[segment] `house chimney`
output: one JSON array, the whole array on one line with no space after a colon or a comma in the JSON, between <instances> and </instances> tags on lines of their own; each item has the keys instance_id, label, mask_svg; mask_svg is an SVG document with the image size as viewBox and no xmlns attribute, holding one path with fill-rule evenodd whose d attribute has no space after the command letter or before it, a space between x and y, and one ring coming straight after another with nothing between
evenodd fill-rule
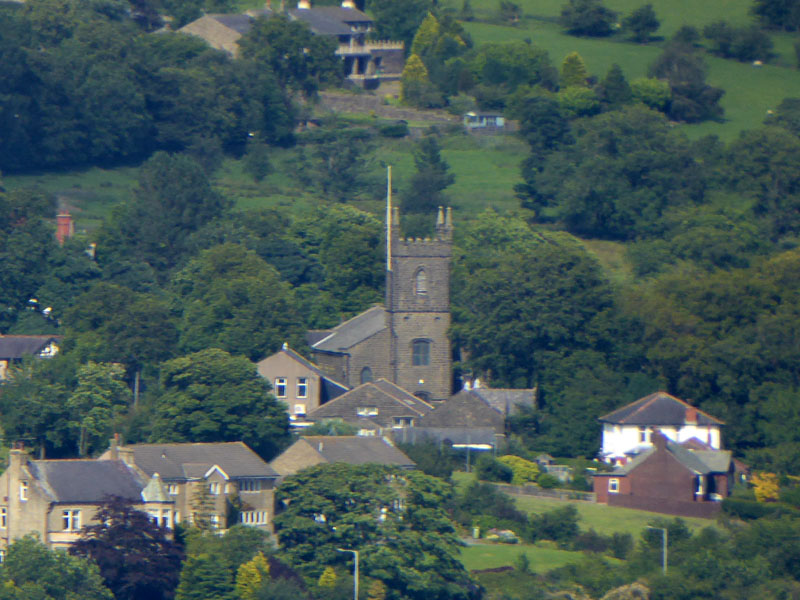
<instances>
[{"instance_id":1,"label":"house chimney","mask_svg":"<svg viewBox=\"0 0 800 600\"><path fill-rule=\"evenodd\" d=\"M58 214L56 218L57 228L56 233L56 237L59 244L63 245L64 241L74 235L74 223L69 212L65 211Z\"/></svg>"},{"instance_id":2,"label":"house chimney","mask_svg":"<svg viewBox=\"0 0 800 600\"><path fill-rule=\"evenodd\" d=\"M651 433L651 442L657 451L661 451L665 449L667 444L668 439L660 430L656 429Z\"/></svg>"},{"instance_id":3,"label":"house chimney","mask_svg":"<svg viewBox=\"0 0 800 600\"><path fill-rule=\"evenodd\" d=\"M697 419L698 415L697 410L695 407L690 406L686 408L685 417L685 423L688 425L697 425Z\"/></svg>"},{"instance_id":4,"label":"house chimney","mask_svg":"<svg viewBox=\"0 0 800 600\"><path fill-rule=\"evenodd\" d=\"M19 474L23 463L25 459L25 453L20 444L14 444L16 446L9 451L9 472Z\"/></svg>"},{"instance_id":5,"label":"house chimney","mask_svg":"<svg viewBox=\"0 0 800 600\"><path fill-rule=\"evenodd\" d=\"M119 454L118 450L119 440L119 434L115 433L113 437L110 439L109 448L109 460L119 460Z\"/></svg>"}]
</instances>

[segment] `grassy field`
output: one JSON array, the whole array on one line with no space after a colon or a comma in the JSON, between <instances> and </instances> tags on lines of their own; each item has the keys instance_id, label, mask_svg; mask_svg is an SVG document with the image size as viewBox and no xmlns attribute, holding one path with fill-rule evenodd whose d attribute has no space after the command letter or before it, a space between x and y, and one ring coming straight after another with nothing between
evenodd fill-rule
<instances>
[{"instance_id":1,"label":"grassy field","mask_svg":"<svg viewBox=\"0 0 800 600\"><path fill-rule=\"evenodd\" d=\"M543 573L568 564L578 562L584 553L557 549L550 544L543 544L477 544L468 546L461 549L461 561L468 570L488 569L505 566L513 566L521 553L526 554L530 562L530 569L537 573Z\"/></svg>"},{"instance_id":2,"label":"grassy field","mask_svg":"<svg viewBox=\"0 0 800 600\"><path fill-rule=\"evenodd\" d=\"M696 125L682 125L681 129L693 139L713 133L726 141L736 137L740 131L760 126L768 109L774 109L785 97L800 97L800 73L796 68L793 45L800 37L788 34L774 34L773 38L777 57L773 63L762 67L709 56L707 60L709 71L707 79L709 84L724 89L726 93L721 102L725 110L725 120L719 123L709 122ZM664 41L641 45L627 41L620 36L603 39L580 38L564 34L557 21L564 0L518 0L526 16L518 27L509 27L481 22L466 23L465 27L476 43L528 40L548 51L557 67L568 53L576 51L584 58L590 73L602 78L613 63L619 64L629 79L646 76L648 67L661 52ZM657 35L669 37L683 24L690 24L701 29L705 24L722 19L742 25L752 22L748 14L751 0L727 0L711 3L691 2L687 0L658 0L652 3L662 25ZM491 18L498 4L493 0L477 0L472 3L478 18ZM605 4L624 15L641 6L641 0L608 0Z\"/></svg>"},{"instance_id":3,"label":"grassy field","mask_svg":"<svg viewBox=\"0 0 800 600\"><path fill-rule=\"evenodd\" d=\"M604 535L616 533L630 533L636 540L644 528L654 519L666 517L657 513L610 506L582 501L559 500L532 496L512 496L520 509L528 513L539 513L562 507L569 504L576 508L580 517L579 525L583 531L592 528L597 532ZM452 477L457 489L462 490L471 482L476 480L473 473L455 472ZM693 530L698 530L714 524L714 520L693 518L685 518L688 527Z\"/></svg>"}]
</instances>

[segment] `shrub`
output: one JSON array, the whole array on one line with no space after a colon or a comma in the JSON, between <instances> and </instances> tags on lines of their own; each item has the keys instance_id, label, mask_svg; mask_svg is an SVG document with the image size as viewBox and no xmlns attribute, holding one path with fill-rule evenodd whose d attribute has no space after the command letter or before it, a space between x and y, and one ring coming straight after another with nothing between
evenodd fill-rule
<instances>
[{"instance_id":1,"label":"shrub","mask_svg":"<svg viewBox=\"0 0 800 600\"><path fill-rule=\"evenodd\" d=\"M538 476L536 481L538 485L544 489L552 489L558 487L560 483L559 479L552 475L547 473L542 473Z\"/></svg>"},{"instance_id":2,"label":"shrub","mask_svg":"<svg viewBox=\"0 0 800 600\"><path fill-rule=\"evenodd\" d=\"M599 534L593 529L588 529L590 530L579 533L574 540L573 546L575 550L585 551L595 553L603 553L608 550L611 541L609 537Z\"/></svg>"},{"instance_id":3,"label":"shrub","mask_svg":"<svg viewBox=\"0 0 800 600\"><path fill-rule=\"evenodd\" d=\"M398 122L382 126L379 130L381 136L389 138L399 138L406 137L409 133L409 129L407 123L404 121L398 121Z\"/></svg>"},{"instance_id":4,"label":"shrub","mask_svg":"<svg viewBox=\"0 0 800 600\"><path fill-rule=\"evenodd\" d=\"M576 508L570 505L535 515L531 518L531 534L534 539L541 539L552 540L563 546L574 540L580 532L578 522L579 516Z\"/></svg>"},{"instance_id":5,"label":"shrub","mask_svg":"<svg viewBox=\"0 0 800 600\"><path fill-rule=\"evenodd\" d=\"M634 545L632 534L615 532L611 537L609 545L609 549L613 557L622 560L626 560L633 549Z\"/></svg>"},{"instance_id":6,"label":"shrub","mask_svg":"<svg viewBox=\"0 0 800 600\"><path fill-rule=\"evenodd\" d=\"M631 82L630 86L634 101L641 103L650 108L657 111L663 112L667 107L671 97L671 90L668 82L653 78L640 78Z\"/></svg>"},{"instance_id":7,"label":"shrub","mask_svg":"<svg viewBox=\"0 0 800 600\"><path fill-rule=\"evenodd\" d=\"M476 474L480 480L487 481L507 483L511 482L514 474L512 469L508 466L488 455L483 455L477 461L475 467Z\"/></svg>"},{"instance_id":8,"label":"shrub","mask_svg":"<svg viewBox=\"0 0 800 600\"><path fill-rule=\"evenodd\" d=\"M535 482L540 473L538 465L521 457L512 455L507 455L496 459L501 463L509 467L512 471L513 475L511 483L515 485L524 485L530 482Z\"/></svg>"}]
</instances>

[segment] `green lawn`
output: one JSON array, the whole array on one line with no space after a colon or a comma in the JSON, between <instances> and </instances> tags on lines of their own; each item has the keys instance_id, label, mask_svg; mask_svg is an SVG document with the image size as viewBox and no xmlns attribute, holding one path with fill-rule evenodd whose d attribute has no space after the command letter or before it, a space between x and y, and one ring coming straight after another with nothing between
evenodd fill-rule
<instances>
[{"instance_id":1,"label":"green lawn","mask_svg":"<svg viewBox=\"0 0 800 600\"><path fill-rule=\"evenodd\" d=\"M551 547L547 544L476 544L461 548L461 561L468 570L488 569L504 566L513 566L520 554L525 553L529 559L531 570L537 573L543 573L562 566L579 561L584 553L562 550Z\"/></svg>"},{"instance_id":2,"label":"green lawn","mask_svg":"<svg viewBox=\"0 0 800 600\"><path fill-rule=\"evenodd\" d=\"M532 496L512 496L521 510L530 513L538 513L562 507L569 504L576 508L580 516L579 526L583 531L592 528L597 532L606 536L615 533L630 533L636 539L641 533L642 529L654 519L659 518L672 518L663 514L617 507L611 507L606 505L582 501L573 501L544 498ZM469 483L475 480L474 473L453 472L453 480L458 491L463 491ZM693 530L698 530L715 524L713 520L693 518L683 518L689 528Z\"/></svg>"},{"instance_id":3,"label":"green lawn","mask_svg":"<svg viewBox=\"0 0 800 600\"><path fill-rule=\"evenodd\" d=\"M735 138L740 131L760 126L768 109L774 109L785 97L800 97L800 73L796 68L793 44L800 38L790 34L774 34L776 59L773 63L762 67L708 56L708 83L726 90L721 104L725 110L725 119L722 123L709 122L696 125L681 125L681 129L693 139L713 133L726 141ZM478 22L464 24L476 44L527 40L548 51L555 65L559 66L566 55L575 50L583 57L591 74L602 78L613 63L619 64L629 80L646 76L648 67L660 53L663 42L641 45L628 42L621 36L593 39L565 35L556 21L564 0L519 0L526 17L517 28ZM749 23L750 0L727 0L711 3L691 2L687 0L661 0L652 3L663 25L657 34L669 37L682 24L691 24L701 29L704 24L722 19L741 24ZM625 14L642 5L641 0L607 0L608 6ZM489 16L497 5L493 0L477 0L473 3L477 16Z\"/></svg>"},{"instance_id":4,"label":"green lawn","mask_svg":"<svg viewBox=\"0 0 800 600\"><path fill-rule=\"evenodd\" d=\"M537 513L563 507L567 502L576 508L580 516L579 524L582 529L587 530L592 528L599 533L605 535L616 533L629 533L636 539L647 524L657 518L672 518L667 516L656 513L617 507L612 507L602 504L577 501L564 501L528 496L515 496L516 503L519 508L530 513ZM693 530L698 530L714 524L714 520L691 518L683 518L689 528Z\"/></svg>"}]
</instances>

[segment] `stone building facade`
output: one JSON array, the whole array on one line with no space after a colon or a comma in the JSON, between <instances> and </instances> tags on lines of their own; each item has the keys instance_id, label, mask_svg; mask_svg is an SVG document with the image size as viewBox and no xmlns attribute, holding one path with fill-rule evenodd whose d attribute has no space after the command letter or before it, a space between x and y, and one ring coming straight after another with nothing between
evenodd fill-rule
<instances>
[{"instance_id":1,"label":"stone building facade","mask_svg":"<svg viewBox=\"0 0 800 600\"><path fill-rule=\"evenodd\" d=\"M443 401L450 397L452 386L452 359L448 330L450 323L449 288L453 225L451 209L439 208L434 237L423 239L402 238L399 223L399 211L394 209L388 226L387 245L386 306L376 306L330 330L308 332L315 363L330 376L352 387L382 378L386 379L426 401Z\"/></svg>"}]
</instances>

